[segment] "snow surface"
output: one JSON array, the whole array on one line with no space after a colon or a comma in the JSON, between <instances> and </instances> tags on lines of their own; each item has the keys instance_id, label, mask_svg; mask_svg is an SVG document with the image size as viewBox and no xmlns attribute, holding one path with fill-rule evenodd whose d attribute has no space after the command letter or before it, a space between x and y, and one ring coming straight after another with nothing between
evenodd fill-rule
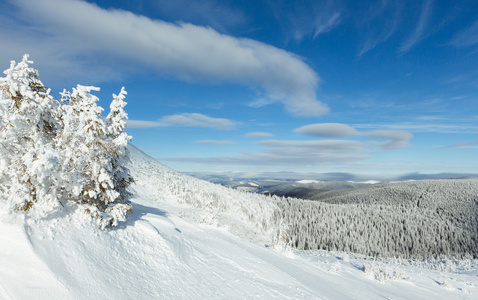
<instances>
[{"instance_id":1,"label":"snow surface","mask_svg":"<svg viewBox=\"0 0 478 300\"><path fill-rule=\"evenodd\" d=\"M475 262L456 264L426 264L416 266L390 261L377 261L341 253L293 251L286 248L265 246L268 241L247 232L247 226L237 226L240 220L224 217L220 223L201 223L202 209L188 206L176 195L162 192L161 187L170 184L193 184L198 197L213 190L229 198L236 193L240 199L244 194L192 178L171 170L132 147L133 161L132 172L137 181L134 187L136 195L133 201L134 214L116 228L108 230L100 230L90 217L74 207L67 207L51 211L44 211L34 206L27 214L10 211L0 200L0 299L254 299L478 299L478 269Z\"/></svg>"}]
</instances>

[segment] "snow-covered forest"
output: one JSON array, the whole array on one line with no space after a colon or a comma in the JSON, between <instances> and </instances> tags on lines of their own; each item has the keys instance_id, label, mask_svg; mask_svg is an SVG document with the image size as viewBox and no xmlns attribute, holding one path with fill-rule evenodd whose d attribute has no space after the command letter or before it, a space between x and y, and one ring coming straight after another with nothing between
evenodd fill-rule
<instances>
[{"instance_id":1,"label":"snow-covered forest","mask_svg":"<svg viewBox=\"0 0 478 300\"><path fill-rule=\"evenodd\" d=\"M412 258L446 257L467 258L478 258L478 179L463 179L461 180L430 180L387 184L356 189L326 192L320 194L320 201L312 201L293 199L280 201L282 217L288 225L288 240L295 247L302 249L319 249L345 251L374 256Z\"/></svg>"}]
</instances>

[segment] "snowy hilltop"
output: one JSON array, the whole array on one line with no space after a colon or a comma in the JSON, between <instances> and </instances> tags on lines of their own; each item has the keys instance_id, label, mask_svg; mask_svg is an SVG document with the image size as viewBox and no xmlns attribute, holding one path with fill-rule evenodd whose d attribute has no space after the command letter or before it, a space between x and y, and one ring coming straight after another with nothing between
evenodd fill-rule
<instances>
[{"instance_id":1,"label":"snowy hilltop","mask_svg":"<svg viewBox=\"0 0 478 300\"><path fill-rule=\"evenodd\" d=\"M326 193L322 201L310 201L243 192L208 182L171 170L128 143L129 137L125 131L125 89L113 97L109 114L104 118L93 93L97 88L79 85L70 92L63 91L61 100L53 98L26 56L17 64L13 62L0 83L0 299L357 299L476 299L478 294L477 227L477 180L435 181L389 185Z\"/></svg>"}]
</instances>

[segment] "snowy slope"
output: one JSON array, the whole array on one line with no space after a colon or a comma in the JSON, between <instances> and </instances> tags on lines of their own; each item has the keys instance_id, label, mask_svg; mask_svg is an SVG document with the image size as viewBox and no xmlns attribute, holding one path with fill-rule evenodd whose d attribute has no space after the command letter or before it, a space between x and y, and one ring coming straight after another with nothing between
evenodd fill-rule
<instances>
[{"instance_id":1,"label":"snowy slope","mask_svg":"<svg viewBox=\"0 0 478 300\"><path fill-rule=\"evenodd\" d=\"M191 178L171 170L145 155L133 147L132 172L137 181L134 187L137 196L133 200L134 214L129 217L127 222L114 229L102 231L83 213L72 206L45 213L34 207L28 214L11 213L0 200L0 299L261 299L476 299L478 295L478 274L476 265L466 262L455 270L457 264L443 265L440 271L417 266L371 261L337 253L311 252L293 252L279 248L275 251L265 245L273 232L271 219L274 212L274 202L259 195L253 196ZM252 210L260 211L257 218L249 214Z\"/></svg>"}]
</instances>

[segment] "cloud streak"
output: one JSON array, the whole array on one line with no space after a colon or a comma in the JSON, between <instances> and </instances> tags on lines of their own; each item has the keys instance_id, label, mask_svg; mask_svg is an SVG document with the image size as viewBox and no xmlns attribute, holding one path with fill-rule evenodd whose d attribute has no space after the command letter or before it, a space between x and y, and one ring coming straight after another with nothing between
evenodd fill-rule
<instances>
[{"instance_id":1,"label":"cloud streak","mask_svg":"<svg viewBox=\"0 0 478 300\"><path fill-rule=\"evenodd\" d=\"M264 93L271 102L282 103L288 112L297 116L315 116L327 113L328 107L316 99L316 92L319 82L319 75L296 55L278 48L250 39L234 37L222 34L211 28L184 23L174 24L152 19L121 10L111 9L106 10L88 2L77 0L15 0L10 3L16 7L9 13L13 16L8 22L18 19L22 22L0 33L1 40L9 42L9 47L17 52L28 48L33 57L38 56L52 63L53 59L63 61L63 66L70 74L80 71L76 65L81 65L89 74L93 70L103 68L104 75L122 72L154 71L187 81L200 82L227 82L248 86Z\"/></svg>"},{"instance_id":2,"label":"cloud streak","mask_svg":"<svg viewBox=\"0 0 478 300\"><path fill-rule=\"evenodd\" d=\"M266 132L250 132L252 133L248 133L244 136L251 138L265 138L274 136L273 134Z\"/></svg>"},{"instance_id":3,"label":"cloud streak","mask_svg":"<svg viewBox=\"0 0 478 300\"><path fill-rule=\"evenodd\" d=\"M478 126L474 124L446 124L428 123L424 124L416 123L411 123L403 122L405 123L385 124L354 124L354 127L358 128L375 129L381 129L385 128L390 129L404 131L421 132L452 133L476 133L478 130Z\"/></svg>"},{"instance_id":4,"label":"cloud streak","mask_svg":"<svg viewBox=\"0 0 478 300\"><path fill-rule=\"evenodd\" d=\"M378 46L378 45L387 41L397 30L400 20L400 11L399 2L395 1L382 1L375 6L372 5L367 13L359 16L360 18L359 23L361 23L359 27L365 31L365 41L360 47L358 55L359 57Z\"/></svg>"},{"instance_id":5,"label":"cloud streak","mask_svg":"<svg viewBox=\"0 0 478 300\"><path fill-rule=\"evenodd\" d=\"M417 24L412 33L403 43L399 50L400 53L404 53L409 51L412 47L422 39L423 35L432 12L432 0L426 0L423 4L422 8Z\"/></svg>"},{"instance_id":6,"label":"cloud streak","mask_svg":"<svg viewBox=\"0 0 478 300\"><path fill-rule=\"evenodd\" d=\"M336 123L322 123L320 124L316 124L308 125L295 129L294 131L299 133L304 134L320 137L340 137L355 136L359 133L352 127L344 124Z\"/></svg>"},{"instance_id":7,"label":"cloud streak","mask_svg":"<svg viewBox=\"0 0 478 300\"><path fill-rule=\"evenodd\" d=\"M227 140L199 140L194 142L194 143L199 144L216 145L232 145L237 144L233 141Z\"/></svg>"},{"instance_id":8,"label":"cloud streak","mask_svg":"<svg viewBox=\"0 0 478 300\"><path fill-rule=\"evenodd\" d=\"M398 130L378 130L374 131L368 132L361 134L369 138L378 139L385 139L385 142L377 143L381 149L387 151L400 149L405 148L412 145L408 142L413 136L412 134L406 131Z\"/></svg>"},{"instance_id":9,"label":"cloud streak","mask_svg":"<svg viewBox=\"0 0 478 300\"><path fill-rule=\"evenodd\" d=\"M478 44L478 21L475 21L470 27L456 34L452 39L450 43L452 45L456 47L466 47L473 46L477 44Z\"/></svg>"},{"instance_id":10,"label":"cloud streak","mask_svg":"<svg viewBox=\"0 0 478 300\"><path fill-rule=\"evenodd\" d=\"M443 146L438 148L439 149L459 148L462 148L471 146L478 145L478 142L460 142L462 143L458 143L450 145Z\"/></svg>"},{"instance_id":11,"label":"cloud streak","mask_svg":"<svg viewBox=\"0 0 478 300\"><path fill-rule=\"evenodd\" d=\"M383 142L375 141L368 142L368 145L376 145L383 151L387 151L405 148L410 146L409 140L414 136L410 133L402 130L377 130L366 132L360 132L348 125L337 123L321 123L319 124L312 124L295 129L294 131L298 133L319 137L335 138L342 137L365 137L374 140L387 140Z\"/></svg>"},{"instance_id":12,"label":"cloud streak","mask_svg":"<svg viewBox=\"0 0 478 300\"><path fill-rule=\"evenodd\" d=\"M315 39L320 35L329 32L338 26L342 21L340 9L337 6L337 2L329 0L325 1L281 1L274 0L269 2L269 5L276 19L282 27L288 38L296 41L300 41L307 37Z\"/></svg>"},{"instance_id":13,"label":"cloud streak","mask_svg":"<svg viewBox=\"0 0 478 300\"><path fill-rule=\"evenodd\" d=\"M162 117L160 120L156 121L131 120L127 120L127 128L142 128L165 127L196 127L211 128L225 130L229 130L234 128L238 124L232 120L221 118L215 118L207 116L202 114L196 113L182 113L184 114L171 115Z\"/></svg>"},{"instance_id":14,"label":"cloud streak","mask_svg":"<svg viewBox=\"0 0 478 300\"><path fill-rule=\"evenodd\" d=\"M284 140L272 139L256 141L253 144L263 147L257 152L243 151L236 155L217 157L162 158L162 160L168 161L197 163L201 164L210 163L229 165L268 166L278 166L282 168L288 166L314 168L328 166L341 166L357 164L372 158L372 153L397 150L410 146L409 141L413 135L405 131L393 130L377 130L366 132L360 132L348 125L337 123L310 124L299 128L295 132L319 137L336 138L351 137L360 138L351 140L347 139L296 140Z\"/></svg>"},{"instance_id":15,"label":"cloud streak","mask_svg":"<svg viewBox=\"0 0 478 300\"><path fill-rule=\"evenodd\" d=\"M338 155L330 153L309 153L312 155L296 155L285 150L281 153L272 153L268 151L256 153L249 152L245 152L240 155L235 155L219 157L161 157L160 161L185 162L204 164L211 164L247 166L267 166L277 168L304 166L320 166L343 165L369 159L369 156L348 154Z\"/></svg>"}]
</instances>

